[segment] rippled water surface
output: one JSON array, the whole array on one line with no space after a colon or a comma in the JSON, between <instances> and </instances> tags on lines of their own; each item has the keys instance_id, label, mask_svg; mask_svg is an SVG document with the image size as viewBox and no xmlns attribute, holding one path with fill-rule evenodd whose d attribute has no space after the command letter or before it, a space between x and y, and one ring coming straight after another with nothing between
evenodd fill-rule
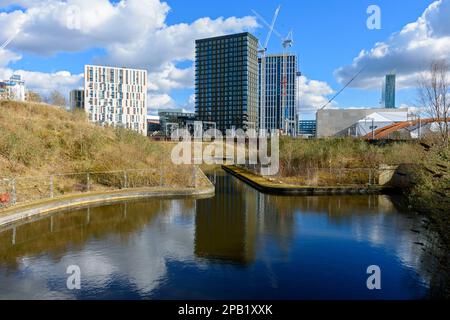
<instances>
[{"instance_id":1,"label":"rippled water surface","mask_svg":"<svg viewBox=\"0 0 450 320\"><path fill-rule=\"evenodd\" d=\"M55 214L5 228L0 230L0 298L39 299L67 298L88 299L233 299L340 299L344 298L367 299L414 299L426 297L430 289L427 263L422 244L425 240L416 220L398 211L388 196L285 197L262 194L236 179L219 171L214 174L216 185L216 197L207 199L148 200L93 207ZM369 265L378 265L381 269L381 290L369 291L366 285L367 275L366 270ZM67 266L78 265L81 271L81 290L67 290Z\"/></svg>"}]
</instances>

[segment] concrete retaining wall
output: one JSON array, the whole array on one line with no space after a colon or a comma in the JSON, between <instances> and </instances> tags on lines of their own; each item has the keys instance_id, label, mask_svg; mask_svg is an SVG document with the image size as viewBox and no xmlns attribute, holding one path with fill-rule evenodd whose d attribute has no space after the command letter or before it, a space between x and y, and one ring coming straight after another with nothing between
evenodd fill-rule
<instances>
[{"instance_id":1,"label":"concrete retaining wall","mask_svg":"<svg viewBox=\"0 0 450 320\"><path fill-rule=\"evenodd\" d=\"M418 170L417 165L402 164L404 165L390 166L380 166L379 171L380 172L379 177L379 184L399 188L406 188L411 186L414 182L414 172Z\"/></svg>"},{"instance_id":2,"label":"concrete retaining wall","mask_svg":"<svg viewBox=\"0 0 450 320\"><path fill-rule=\"evenodd\" d=\"M330 187L322 186L301 186L285 185L281 184L277 185L269 182L263 178L255 175L243 169L232 166L222 166L224 170L258 190L264 193L284 195L341 195L364 194L379 194L395 192L395 189L389 186L381 186L377 185L371 186L328 186Z\"/></svg>"},{"instance_id":3,"label":"concrete retaining wall","mask_svg":"<svg viewBox=\"0 0 450 320\"><path fill-rule=\"evenodd\" d=\"M105 203L118 202L126 200L149 198L160 198L189 197L191 196L200 198L214 196L215 190L215 186L211 184L207 187L178 189L159 188L128 189L96 193L90 193L66 196L48 200L40 201L7 209L0 212L0 226L3 226L38 215L48 214L49 213L66 209L72 209L98 203Z\"/></svg>"}]
</instances>

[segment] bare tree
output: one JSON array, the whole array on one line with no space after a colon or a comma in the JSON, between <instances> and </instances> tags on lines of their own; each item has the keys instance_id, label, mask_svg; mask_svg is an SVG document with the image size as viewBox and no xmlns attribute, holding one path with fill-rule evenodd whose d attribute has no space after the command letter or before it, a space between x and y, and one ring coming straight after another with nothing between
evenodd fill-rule
<instances>
[{"instance_id":1,"label":"bare tree","mask_svg":"<svg viewBox=\"0 0 450 320\"><path fill-rule=\"evenodd\" d=\"M27 96L27 101L31 102L40 103L43 101L43 100L40 94L34 91L29 90Z\"/></svg>"},{"instance_id":2,"label":"bare tree","mask_svg":"<svg viewBox=\"0 0 450 320\"><path fill-rule=\"evenodd\" d=\"M66 107L67 103L65 98L59 91L55 90L50 94L49 101L49 103L54 105L62 107Z\"/></svg>"},{"instance_id":3,"label":"bare tree","mask_svg":"<svg viewBox=\"0 0 450 320\"><path fill-rule=\"evenodd\" d=\"M431 118L439 124L439 131L444 144L448 146L449 140L450 103L450 82L449 73L450 69L448 63L444 60L439 60L432 62L429 72L421 76L418 87L418 93L419 101Z\"/></svg>"}]
</instances>

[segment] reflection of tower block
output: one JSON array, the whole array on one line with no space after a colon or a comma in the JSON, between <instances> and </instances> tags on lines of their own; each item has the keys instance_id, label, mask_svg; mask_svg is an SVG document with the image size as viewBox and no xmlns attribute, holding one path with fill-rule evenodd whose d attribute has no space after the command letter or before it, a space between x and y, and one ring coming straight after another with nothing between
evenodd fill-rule
<instances>
[{"instance_id":1,"label":"reflection of tower block","mask_svg":"<svg viewBox=\"0 0 450 320\"><path fill-rule=\"evenodd\" d=\"M203 135L203 122L201 121L194 121L194 138L197 139L202 139Z\"/></svg>"}]
</instances>

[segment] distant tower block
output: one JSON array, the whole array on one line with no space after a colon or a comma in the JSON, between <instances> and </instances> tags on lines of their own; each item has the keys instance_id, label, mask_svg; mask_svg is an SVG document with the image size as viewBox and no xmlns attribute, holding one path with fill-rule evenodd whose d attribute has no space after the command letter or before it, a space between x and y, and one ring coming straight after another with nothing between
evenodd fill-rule
<instances>
[{"instance_id":1,"label":"distant tower block","mask_svg":"<svg viewBox=\"0 0 450 320\"><path fill-rule=\"evenodd\" d=\"M386 75L384 82L383 80L382 97L382 105L386 108L396 108L395 98L396 92L396 75L393 73Z\"/></svg>"}]
</instances>

